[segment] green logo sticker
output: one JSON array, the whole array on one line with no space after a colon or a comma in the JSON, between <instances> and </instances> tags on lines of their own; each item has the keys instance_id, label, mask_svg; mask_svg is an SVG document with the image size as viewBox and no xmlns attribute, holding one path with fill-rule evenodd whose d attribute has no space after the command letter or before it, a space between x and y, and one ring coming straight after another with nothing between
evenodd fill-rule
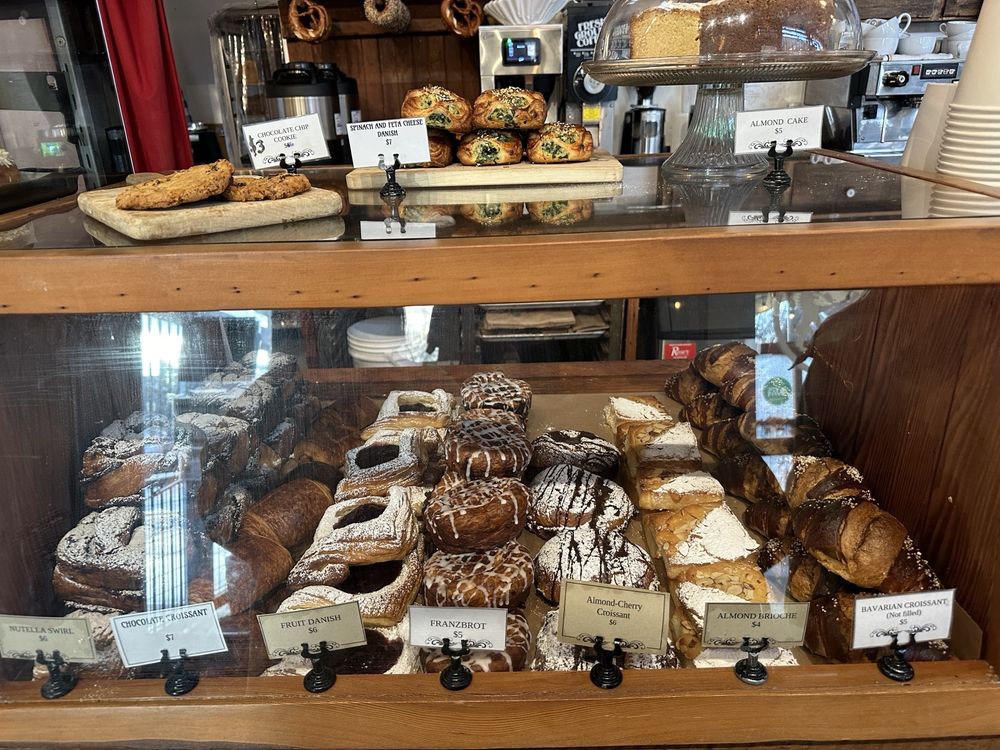
<instances>
[{"instance_id":1,"label":"green logo sticker","mask_svg":"<svg viewBox=\"0 0 1000 750\"><path fill-rule=\"evenodd\" d=\"M769 379L764 385L763 390L763 394L765 398L770 404L778 406L787 403L791 395L792 387L790 382L784 378L776 376Z\"/></svg>"}]
</instances>

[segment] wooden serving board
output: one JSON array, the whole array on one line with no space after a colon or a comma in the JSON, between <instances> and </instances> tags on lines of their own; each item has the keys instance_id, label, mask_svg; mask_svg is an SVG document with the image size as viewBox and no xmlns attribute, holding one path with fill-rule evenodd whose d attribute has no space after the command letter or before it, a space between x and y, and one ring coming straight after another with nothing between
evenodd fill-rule
<instances>
[{"instance_id":1,"label":"wooden serving board","mask_svg":"<svg viewBox=\"0 0 1000 750\"><path fill-rule=\"evenodd\" d=\"M595 151L590 161L558 164L533 164L529 162L495 166L469 166L454 164L441 168L421 168L401 169L396 172L397 183L407 188L449 188L604 183L617 183L623 180L623 168L620 162L605 151ZM377 167L366 167L353 170L346 177L348 188L352 190L379 190L386 182L385 172Z\"/></svg>"},{"instance_id":2,"label":"wooden serving board","mask_svg":"<svg viewBox=\"0 0 1000 750\"><path fill-rule=\"evenodd\" d=\"M78 204L82 212L133 239L146 241L215 233L281 224L336 215L342 211L343 201L338 193L313 187L305 193L285 199L270 201L238 202L211 200L162 210L123 210L115 207L115 198L124 188L92 191L78 196Z\"/></svg>"},{"instance_id":3,"label":"wooden serving board","mask_svg":"<svg viewBox=\"0 0 1000 750\"><path fill-rule=\"evenodd\" d=\"M491 203L524 202L530 203L555 200L551 186L506 186L506 187L438 188L431 190L413 190L404 197L403 205L415 206L438 205L461 205ZM557 200L604 200L620 196L624 190L621 182L559 185ZM379 193L374 190L349 190L348 201L353 205L379 206L385 204Z\"/></svg>"}]
</instances>

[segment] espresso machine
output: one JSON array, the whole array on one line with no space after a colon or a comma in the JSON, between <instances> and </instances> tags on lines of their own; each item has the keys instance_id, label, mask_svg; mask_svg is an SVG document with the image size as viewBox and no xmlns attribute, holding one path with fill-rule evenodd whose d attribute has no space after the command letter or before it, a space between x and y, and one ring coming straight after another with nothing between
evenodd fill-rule
<instances>
[{"instance_id":1,"label":"espresso machine","mask_svg":"<svg viewBox=\"0 0 1000 750\"><path fill-rule=\"evenodd\" d=\"M936 56L929 59L910 57L878 57L854 75L831 80L808 81L804 103L826 105L823 139L825 147L895 162L902 156L922 98L930 82L952 82L960 78L964 61Z\"/></svg>"},{"instance_id":2,"label":"espresso machine","mask_svg":"<svg viewBox=\"0 0 1000 750\"><path fill-rule=\"evenodd\" d=\"M563 84L563 27L560 23L517 26L480 26L479 33L480 69L482 90L514 86L537 91L545 96L547 103L546 121L556 121L560 119L560 105L564 97Z\"/></svg>"}]
</instances>

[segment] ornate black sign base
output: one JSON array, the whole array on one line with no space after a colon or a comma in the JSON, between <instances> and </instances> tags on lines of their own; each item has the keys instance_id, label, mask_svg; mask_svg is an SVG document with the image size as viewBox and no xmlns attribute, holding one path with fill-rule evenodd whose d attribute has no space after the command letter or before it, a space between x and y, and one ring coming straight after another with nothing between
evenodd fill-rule
<instances>
[{"instance_id":1,"label":"ornate black sign base","mask_svg":"<svg viewBox=\"0 0 1000 750\"><path fill-rule=\"evenodd\" d=\"M39 649L36 653L36 663L47 666L49 673L49 677L41 688L41 695L47 699L56 699L64 696L71 692L78 682L78 678L74 675L62 671L66 664L59 651L53 651L52 659L46 659L43 652Z\"/></svg>"},{"instance_id":2,"label":"ornate black sign base","mask_svg":"<svg viewBox=\"0 0 1000 750\"><path fill-rule=\"evenodd\" d=\"M899 682L908 682L914 679L915 674L913 666L905 659L906 646L899 646L899 633L892 633L891 652L879 658L877 665L880 672L889 679Z\"/></svg>"},{"instance_id":3,"label":"ornate black sign base","mask_svg":"<svg viewBox=\"0 0 1000 750\"><path fill-rule=\"evenodd\" d=\"M186 667L187 657L186 649L179 649L179 657L175 660L170 659L168 651L164 648L161 652L160 669L160 677L165 679L164 689L166 694L174 697L190 693L199 683L199 675Z\"/></svg>"},{"instance_id":4,"label":"ornate black sign base","mask_svg":"<svg viewBox=\"0 0 1000 750\"><path fill-rule=\"evenodd\" d=\"M311 693L320 693L329 690L336 681L336 675L324 659L328 652L326 641L320 641L318 652L312 653L307 643L301 643L301 656L311 662L312 668L303 678L304 688Z\"/></svg>"},{"instance_id":5,"label":"ornate black sign base","mask_svg":"<svg viewBox=\"0 0 1000 750\"><path fill-rule=\"evenodd\" d=\"M385 163L384 158L380 157L379 168L386 172L387 183L380 189L380 195L383 199L391 197L403 198L406 194L406 190L396 180L396 170L402 166L398 158L398 154L393 154L393 162L390 166Z\"/></svg>"},{"instance_id":6,"label":"ornate black sign base","mask_svg":"<svg viewBox=\"0 0 1000 750\"><path fill-rule=\"evenodd\" d=\"M590 675L591 682L596 686L602 689L614 689L621 685L623 678L623 673L617 662L623 655L621 639L614 639L614 651L609 651L603 648L604 640L602 636L596 636L594 642L597 659L597 663L591 668Z\"/></svg>"},{"instance_id":7,"label":"ornate black sign base","mask_svg":"<svg viewBox=\"0 0 1000 750\"><path fill-rule=\"evenodd\" d=\"M440 683L448 690L457 691L465 689L471 684L473 677L472 671L461 662L462 657L470 653L467 641L463 639L458 648L453 648L449 639L443 638L442 652L450 657L450 664L440 674Z\"/></svg>"},{"instance_id":8,"label":"ornate black sign base","mask_svg":"<svg viewBox=\"0 0 1000 750\"><path fill-rule=\"evenodd\" d=\"M743 682L750 685L763 685L768 679L768 673L766 668L759 660L759 654L770 645L769 639L765 638L759 639L753 639L749 637L744 637L740 650L747 653L747 657L738 661L734 668L735 675Z\"/></svg>"}]
</instances>

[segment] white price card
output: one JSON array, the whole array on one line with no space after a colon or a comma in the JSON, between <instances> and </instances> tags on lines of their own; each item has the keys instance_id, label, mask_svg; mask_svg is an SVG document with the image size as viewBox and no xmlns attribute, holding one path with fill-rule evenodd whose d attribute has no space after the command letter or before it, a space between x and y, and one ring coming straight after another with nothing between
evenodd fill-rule
<instances>
[{"instance_id":1,"label":"white price card","mask_svg":"<svg viewBox=\"0 0 1000 750\"><path fill-rule=\"evenodd\" d=\"M426 123L425 118L412 118L391 120L358 122L347 123L348 134L354 167L377 167L382 159L388 166L394 162L394 155L398 155L401 164L418 164L431 161Z\"/></svg>"},{"instance_id":2,"label":"white price card","mask_svg":"<svg viewBox=\"0 0 1000 750\"><path fill-rule=\"evenodd\" d=\"M615 639L621 639L623 651L663 655L668 647L667 626L669 619L669 593L590 582L564 580L561 587L557 636L560 641L582 646L593 645L597 637L601 637L609 649Z\"/></svg>"},{"instance_id":3,"label":"white price card","mask_svg":"<svg viewBox=\"0 0 1000 750\"><path fill-rule=\"evenodd\" d=\"M282 158L286 158L288 164L292 164L297 157L302 163L330 157L328 146L318 114L313 113L301 116L261 122L243 126L243 132L254 169L279 166Z\"/></svg>"},{"instance_id":4,"label":"white price card","mask_svg":"<svg viewBox=\"0 0 1000 750\"><path fill-rule=\"evenodd\" d=\"M728 225L733 226L746 225L783 224L796 224L811 223L813 212L786 212L783 217L776 211L771 211L768 216L768 222L764 221L763 211L730 211Z\"/></svg>"},{"instance_id":5,"label":"white price card","mask_svg":"<svg viewBox=\"0 0 1000 750\"><path fill-rule=\"evenodd\" d=\"M428 222L407 222L401 225L398 221L387 219L383 221L360 221L360 232L362 240L381 240L432 239L436 237L436 225Z\"/></svg>"},{"instance_id":6,"label":"white price card","mask_svg":"<svg viewBox=\"0 0 1000 750\"><path fill-rule=\"evenodd\" d=\"M457 648L463 639L470 650L504 651L506 644L506 609L492 608L432 607L411 605L409 609L409 638L411 646L442 648L444 638L449 639L450 645Z\"/></svg>"},{"instance_id":7,"label":"white price card","mask_svg":"<svg viewBox=\"0 0 1000 750\"><path fill-rule=\"evenodd\" d=\"M83 618L41 617L27 617L11 615L0 615L0 657L15 659L35 659L37 651L41 650L46 658L51 658L54 651L59 651L61 657L68 662L92 662L97 660L96 652L88 621Z\"/></svg>"},{"instance_id":8,"label":"white price card","mask_svg":"<svg viewBox=\"0 0 1000 750\"><path fill-rule=\"evenodd\" d=\"M340 650L365 645L367 641L362 621L358 602L352 601L343 604L272 614L261 614L257 616L269 658L275 659L300 654L303 642L315 650L320 642L325 642L328 650Z\"/></svg>"},{"instance_id":9,"label":"white price card","mask_svg":"<svg viewBox=\"0 0 1000 750\"><path fill-rule=\"evenodd\" d=\"M178 659L180 649L185 649L188 657L193 657L228 651L216 611L212 603L207 602L168 609L122 615L111 618L112 625L118 650L126 667L133 667L160 662L163 650L167 650L169 659Z\"/></svg>"},{"instance_id":10,"label":"white price card","mask_svg":"<svg viewBox=\"0 0 1000 750\"><path fill-rule=\"evenodd\" d=\"M708 602L706 608L702 644L707 647L732 647L741 645L744 638L762 639L766 638L772 643L787 646L800 646L804 640L810 603L730 603Z\"/></svg>"},{"instance_id":11,"label":"white price card","mask_svg":"<svg viewBox=\"0 0 1000 750\"><path fill-rule=\"evenodd\" d=\"M737 112L736 119L735 153L768 152L772 142L777 142L778 154L782 153L788 141L792 141L792 146L795 150L820 148L821 140L824 106L812 106L792 109L764 110Z\"/></svg>"},{"instance_id":12,"label":"white price card","mask_svg":"<svg viewBox=\"0 0 1000 750\"><path fill-rule=\"evenodd\" d=\"M898 643L905 646L911 639L918 642L949 639L954 611L954 589L949 589L878 597L856 598L854 610L854 628L852 648L857 649L877 648L890 645L894 633L899 634Z\"/></svg>"}]
</instances>

